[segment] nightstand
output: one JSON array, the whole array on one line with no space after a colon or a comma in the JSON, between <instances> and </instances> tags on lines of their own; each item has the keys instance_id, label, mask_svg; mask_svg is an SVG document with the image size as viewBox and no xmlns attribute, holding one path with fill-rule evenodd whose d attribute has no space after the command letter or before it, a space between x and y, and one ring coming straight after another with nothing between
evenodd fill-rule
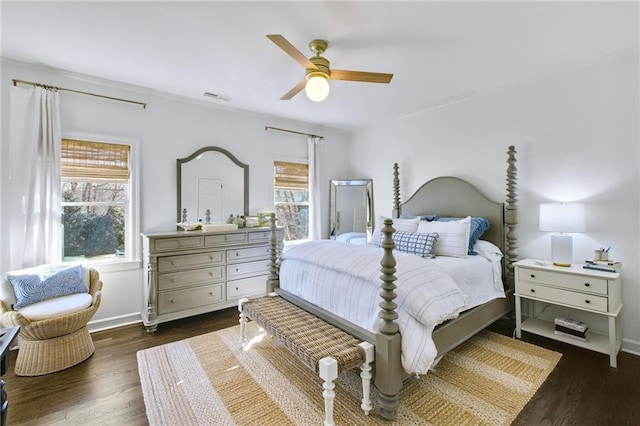
<instances>
[{"instance_id":1,"label":"nightstand","mask_svg":"<svg viewBox=\"0 0 640 426\"><path fill-rule=\"evenodd\" d=\"M584 269L582 265L574 264L568 267L555 266L549 261L541 261L530 259L525 259L514 263L515 277L516 336L520 339L522 330L609 355L611 367L617 367L617 354L621 346L621 335L618 322L618 318L623 306L621 298L621 274ZM522 321L522 299L543 302L554 308L552 312L562 316L571 317L581 312L588 312L608 318L608 334L595 332L591 327L586 340L554 334L555 326L552 318L550 321L535 316L530 305L529 314L526 319Z\"/></svg>"}]
</instances>

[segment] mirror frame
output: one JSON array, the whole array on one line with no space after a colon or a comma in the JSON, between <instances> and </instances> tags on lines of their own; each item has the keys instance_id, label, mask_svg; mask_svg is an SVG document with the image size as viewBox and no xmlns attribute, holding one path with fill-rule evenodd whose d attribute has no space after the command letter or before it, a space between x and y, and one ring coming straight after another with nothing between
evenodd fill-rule
<instances>
[{"instance_id":1,"label":"mirror frame","mask_svg":"<svg viewBox=\"0 0 640 426\"><path fill-rule=\"evenodd\" d=\"M213 146L207 146L196 151L187 157L177 159L177 214L176 219L178 223L182 221L182 165L191 161L206 152L218 152L229 158L234 164L243 169L244 189L244 206L243 213L245 217L249 215L249 165L242 162L230 152L224 148Z\"/></svg>"},{"instance_id":2,"label":"mirror frame","mask_svg":"<svg viewBox=\"0 0 640 426\"><path fill-rule=\"evenodd\" d=\"M335 238L334 231L336 224L336 191L338 186L365 186L367 191L367 222L366 227L368 236L372 235L374 219L373 190L373 179L349 179L347 180L330 180L330 198L329 202L330 210L329 219L330 217L329 238Z\"/></svg>"}]
</instances>

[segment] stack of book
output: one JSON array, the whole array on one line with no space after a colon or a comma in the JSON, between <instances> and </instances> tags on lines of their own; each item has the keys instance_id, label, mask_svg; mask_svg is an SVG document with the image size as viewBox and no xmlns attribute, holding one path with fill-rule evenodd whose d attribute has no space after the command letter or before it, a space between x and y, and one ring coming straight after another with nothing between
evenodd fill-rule
<instances>
[{"instance_id":1,"label":"stack of book","mask_svg":"<svg viewBox=\"0 0 640 426\"><path fill-rule=\"evenodd\" d=\"M606 260L600 260L590 259L585 261L585 265L582 267L585 269L595 270L607 272L618 272L622 269L622 265L620 261Z\"/></svg>"},{"instance_id":2,"label":"stack of book","mask_svg":"<svg viewBox=\"0 0 640 426\"><path fill-rule=\"evenodd\" d=\"M588 327L584 322L572 319L561 317L556 317L554 321L555 325L554 333L557 335L567 336L581 340L586 340L588 336Z\"/></svg>"}]
</instances>

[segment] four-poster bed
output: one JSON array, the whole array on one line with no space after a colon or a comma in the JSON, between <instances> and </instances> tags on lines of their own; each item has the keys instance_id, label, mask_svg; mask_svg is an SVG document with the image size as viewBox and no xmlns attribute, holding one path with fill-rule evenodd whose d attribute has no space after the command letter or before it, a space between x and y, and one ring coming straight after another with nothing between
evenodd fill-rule
<instances>
[{"instance_id":1,"label":"four-poster bed","mask_svg":"<svg viewBox=\"0 0 640 426\"><path fill-rule=\"evenodd\" d=\"M469 273L456 282L442 272L450 260L444 259L444 268L436 264L438 258L426 261L415 256L394 252L392 219L385 219L381 244L384 253L373 247L354 246L348 250L345 243L323 241L308 245L316 249L305 259L286 254L279 260L275 221L272 217L272 236L270 270L268 290L357 338L375 345L375 384L378 390L380 414L387 419L395 418L403 379L410 373L425 373L424 364L428 367L447 352L498 319L513 310L513 264L517 256L517 239L515 231L518 225L516 151L512 145L508 150L507 193L505 202L496 202L486 197L471 184L456 177L439 177L426 182L406 201L401 203L397 163L394 166L394 191L393 218L400 222L400 217L430 215L450 218L483 217L492 225L481 237L489 246L498 248L504 256L492 262L494 276L497 269L504 287L479 302L468 305L460 302L460 294L466 302L470 297L456 287L456 283L469 279ZM377 285L368 296L361 297L345 311L335 307L339 302L350 301L348 293L352 292L370 272L363 270L371 265L370 257L357 251L359 247L365 252L375 251L377 257ZM402 277L403 268L423 268L418 263L430 265L431 271L416 270L413 276L431 280L432 274L437 277L435 293L429 295L426 302L416 302L418 294L434 291L413 280ZM361 277L342 277L338 263L362 263ZM376 323L373 327L370 319L358 320L363 303L369 303L376 312ZM408 350L433 351L425 361ZM327 259L331 251L337 252L339 257L330 259L328 264L324 266L322 253L327 253ZM301 263L303 272L291 273L296 263ZM464 257L477 266L479 256L469 256ZM337 290L337 301L324 293ZM416 350L415 340L424 340L425 344ZM416 335L412 328L418 328L423 335ZM418 369L411 368L415 363L424 365ZM415 309L411 304L424 303ZM347 254L354 253L353 262ZM453 297L445 300L445 293Z\"/></svg>"}]
</instances>

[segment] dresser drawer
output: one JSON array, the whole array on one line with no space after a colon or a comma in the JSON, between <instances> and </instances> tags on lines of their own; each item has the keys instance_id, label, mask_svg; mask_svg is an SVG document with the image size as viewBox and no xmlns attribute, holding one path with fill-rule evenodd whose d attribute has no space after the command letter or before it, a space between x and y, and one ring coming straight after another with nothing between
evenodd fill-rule
<instances>
[{"instance_id":1,"label":"dresser drawer","mask_svg":"<svg viewBox=\"0 0 640 426\"><path fill-rule=\"evenodd\" d=\"M169 272L183 269L202 266L210 266L218 264L223 264L225 261L225 252L221 250L212 252L187 255L170 256L159 258L158 263L158 272Z\"/></svg>"},{"instance_id":2,"label":"dresser drawer","mask_svg":"<svg viewBox=\"0 0 640 426\"><path fill-rule=\"evenodd\" d=\"M582 291L597 294L608 295L608 283L606 279L593 277L583 276L572 274L567 274L524 268L519 268L519 279L531 282L552 285L556 287L572 290Z\"/></svg>"},{"instance_id":3,"label":"dresser drawer","mask_svg":"<svg viewBox=\"0 0 640 426\"><path fill-rule=\"evenodd\" d=\"M195 236L191 237L169 238L159 239L155 240L155 251L166 251L180 249L187 249L203 247L204 240L203 236Z\"/></svg>"},{"instance_id":4,"label":"dresser drawer","mask_svg":"<svg viewBox=\"0 0 640 426\"><path fill-rule=\"evenodd\" d=\"M216 284L189 289L160 293L158 296L158 313L161 315L208 305L218 303L224 301L224 283Z\"/></svg>"},{"instance_id":5,"label":"dresser drawer","mask_svg":"<svg viewBox=\"0 0 640 426\"><path fill-rule=\"evenodd\" d=\"M607 297L600 296L546 286L526 281L519 281L517 285L518 294L524 297L530 296L540 299L548 300L553 303L561 303L574 306L579 308L603 312L608 312L608 301Z\"/></svg>"},{"instance_id":6,"label":"dresser drawer","mask_svg":"<svg viewBox=\"0 0 640 426\"><path fill-rule=\"evenodd\" d=\"M205 246L216 246L230 244L235 244L242 243L246 242L246 233L230 233L228 234L221 234L209 235L205 236Z\"/></svg>"},{"instance_id":7,"label":"dresser drawer","mask_svg":"<svg viewBox=\"0 0 640 426\"><path fill-rule=\"evenodd\" d=\"M248 262L229 265L227 267L227 279L234 279L257 275L264 274L268 273L268 260L261 260L259 261Z\"/></svg>"},{"instance_id":8,"label":"dresser drawer","mask_svg":"<svg viewBox=\"0 0 640 426\"><path fill-rule=\"evenodd\" d=\"M251 259L269 259L270 253L270 246L262 246L260 247L246 248L242 248L230 250L227 250L227 259L228 263L242 262Z\"/></svg>"},{"instance_id":9,"label":"dresser drawer","mask_svg":"<svg viewBox=\"0 0 640 426\"><path fill-rule=\"evenodd\" d=\"M259 276L248 278L230 281L227 282L227 300L238 299L243 297L256 296L261 296L266 294L267 278L267 274Z\"/></svg>"},{"instance_id":10,"label":"dresser drawer","mask_svg":"<svg viewBox=\"0 0 640 426\"><path fill-rule=\"evenodd\" d=\"M250 232L248 235L249 242L267 242L270 240L271 234L270 230L263 230L265 231L254 232Z\"/></svg>"},{"instance_id":11,"label":"dresser drawer","mask_svg":"<svg viewBox=\"0 0 640 426\"><path fill-rule=\"evenodd\" d=\"M158 279L158 287L159 291L171 290L184 287L192 286L200 284L205 284L223 280L225 278L224 273L225 271L224 266L218 266L216 267L212 267L187 271L159 274Z\"/></svg>"}]
</instances>

